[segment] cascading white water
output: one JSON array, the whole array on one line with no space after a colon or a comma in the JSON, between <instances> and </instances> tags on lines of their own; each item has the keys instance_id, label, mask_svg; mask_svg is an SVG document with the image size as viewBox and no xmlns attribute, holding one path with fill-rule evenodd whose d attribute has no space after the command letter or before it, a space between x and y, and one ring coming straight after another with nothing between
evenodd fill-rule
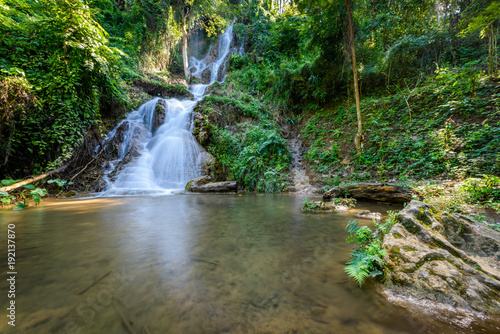
<instances>
[{"instance_id":1,"label":"cascading white water","mask_svg":"<svg viewBox=\"0 0 500 334\"><path fill-rule=\"evenodd\" d=\"M193 94L194 100L163 99L159 98L152 99L133 112L108 135L108 141L115 136L120 128L123 133L123 139L118 151L118 160L110 162L105 173L108 186L104 196L116 196L145 194L165 194L177 189L182 189L188 181L201 175L201 150L192 133L192 111L204 94L208 85L202 84L197 84L189 87L189 91ZM192 57L191 67L202 71L211 66L211 84L217 80L219 69L226 59L229 52L237 52L230 50L233 23L231 23L224 33L220 36L217 59L206 66L205 59L199 60ZM116 177L113 183L108 177L120 162L124 160L131 150L138 156L123 167ZM165 110L165 119L163 124L155 128L157 113L156 109L158 103L163 103Z\"/></svg>"},{"instance_id":2,"label":"cascading white water","mask_svg":"<svg viewBox=\"0 0 500 334\"><path fill-rule=\"evenodd\" d=\"M206 56L202 59L197 59L194 57L190 57L190 64L189 69L192 75L197 78L202 79L202 74L206 69L210 69L211 73L209 85L215 82L221 74L221 67L225 62L229 53L244 55L243 44L238 47L231 48L231 44L233 39L233 30L234 20L226 29L224 33L220 36L217 47L217 59L211 61L212 50L213 46L209 48Z\"/></svg>"},{"instance_id":3,"label":"cascading white water","mask_svg":"<svg viewBox=\"0 0 500 334\"><path fill-rule=\"evenodd\" d=\"M230 45L233 38L233 32L232 34L233 26L234 22L228 26L225 32L221 36L219 40L218 51L218 59L212 63L211 77L210 84L214 83L218 77L220 67L225 60L230 50Z\"/></svg>"}]
</instances>

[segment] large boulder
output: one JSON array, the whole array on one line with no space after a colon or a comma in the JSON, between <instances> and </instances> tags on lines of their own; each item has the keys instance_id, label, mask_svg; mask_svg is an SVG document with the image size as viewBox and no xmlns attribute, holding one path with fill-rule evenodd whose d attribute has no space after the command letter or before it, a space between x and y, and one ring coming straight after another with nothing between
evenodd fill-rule
<instances>
[{"instance_id":1,"label":"large boulder","mask_svg":"<svg viewBox=\"0 0 500 334\"><path fill-rule=\"evenodd\" d=\"M358 199L370 200L393 203L406 203L411 201L412 195L411 191L409 190L395 185L382 183L359 183L332 188L323 195L323 198L327 200L338 197L350 197Z\"/></svg>"},{"instance_id":2,"label":"large boulder","mask_svg":"<svg viewBox=\"0 0 500 334\"><path fill-rule=\"evenodd\" d=\"M185 190L189 192L208 193L220 193L237 192L237 185L236 181L211 182L211 176L204 176L197 178L190 181L186 184Z\"/></svg>"},{"instance_id":3,"label":"large boulder","mask_svg":"<svg viewBox=\"0 0 500 334\"><path fill-rule=\"evenodd\" d=\"M418 303L423 300L429 301L438 308L442 306L464 312L476 311L492 315L500 315L500 233L462 215L443 213L424 203L412 200L409 205L396 216L396 222L388 234L384 237L383 246L387 253L386 258L389 264L384 291L391 296L399 296L403 298L390 298L394 300L414 300Z\"/></svg>"}]
</instances>

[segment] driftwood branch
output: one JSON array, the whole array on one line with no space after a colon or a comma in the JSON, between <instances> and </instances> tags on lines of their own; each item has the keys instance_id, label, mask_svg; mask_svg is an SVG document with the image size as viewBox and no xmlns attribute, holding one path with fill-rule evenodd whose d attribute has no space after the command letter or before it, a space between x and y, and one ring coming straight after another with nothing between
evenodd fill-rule
<instances>
[{"instance_id":1,"label":"driftwood branch","mask_svg":"<svg viewBox=\"0 0 500 334\"><path fill-rule=\"evenodd\" d=\"M23 186L43 179L53 174L59 173L60 172L67 168L68 164L64 166L59 168L40 175L22 181L14 184L13 185L0 188L0 191L4 191L6 192L19 188Z\"/></svg>"}]
</instances>

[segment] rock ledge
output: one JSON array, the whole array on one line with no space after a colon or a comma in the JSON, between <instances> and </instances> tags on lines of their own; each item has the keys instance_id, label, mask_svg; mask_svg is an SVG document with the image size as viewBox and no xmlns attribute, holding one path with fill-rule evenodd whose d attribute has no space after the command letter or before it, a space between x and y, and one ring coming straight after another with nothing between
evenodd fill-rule
<instances>
[{"instance_id":1,"label":"rock ledge","mask_svg":"<svg viewBox=\"0 0 500 334\"><path fill-rule=\"evenodd\" d=\"M429 301L459 310L478 312L491 315L500 315L500 233L462 215L441 213L423 202L411 201L409 205L396 216L396 222L384 239L383 243L389 265L386 278L385 292L390 295L399 295L411 299Z\"/></svg>"},{"instance_id":2,"label":"rock ledge","mask_svg":"<svg viewBox=\"0 0 500 334\"><path fill-rule=\"evenodd\" d=\"M372 200L381 202L400 203L407 203L411 201L412 195L411 191L407 189L391 184L378 183L359 183L332 188L323 195L323 198L327 200L341 196L350 197L358 199Z\"/></svg>"},{"instance_id":3,"label":"rock ledge","mask_svg":"<svg viewBox=\"0 0 500 334\"><path fill-rule=\"evenodd\" d=\"M189 181L186 185L185 190L189 192L208 193L224 193L233 192L231 193L237 192L237 181L211 182L211 176L203 176Z\"/></svg>"}]
</instances>

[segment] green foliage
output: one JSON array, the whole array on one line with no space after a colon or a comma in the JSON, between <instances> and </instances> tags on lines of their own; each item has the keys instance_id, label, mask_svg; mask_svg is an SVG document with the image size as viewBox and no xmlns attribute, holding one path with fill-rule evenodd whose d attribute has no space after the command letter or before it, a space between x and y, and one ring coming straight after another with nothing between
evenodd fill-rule
<instances>
[{"instance_id":1,"label":"green foliage","mask_svg":"<svg viewBox=\"0 0 500 334\"><path fill-rule=\"evenodd\" d=\"M41 202L41 198L47 195L46 189L36 187L32 184L22 185L22 190L15 194L4 191L0 191L0 202L2 206L10 207L12 202L14 205L14 210L21 210L27 207L26 200L31 199L35 202L35 206ZM22 180L4 179L0 181L3 186L10 186Z\"/></svg>"},{"instance_id":2,"label":"green foliage","mask_svg":"<svg viewBox=\"0 0 500 334\"><path fill-rule=\"evenodd\" d=\"M4 186L10 186L16 183L21 181L20 179L16 180L12 179L4 179L0 181L0 183Z\"/></svg>"},{"instance_id":3,"label":"green foliage","mask_svg":"<svg viewBox=\"0 0 500 334\"><path fill-rule=\"evenodd\" d=\"M396 214L399 212L397 211L388 210L387 213L389 217L384 220L383 222L379 223L374 219L374 223L378 230L380 230L383 235L384 235L388 234L390 230L396 221Z\"/></svg>"},{"instance_id":4,"label":"green foliage","mask_svg":"<svg viewBox=\"0 0 500 334\"><path fill-rule=\"evenodd\" d=\"M172 63L177 52L176 46L180 40L182 35L180 21L177 15L177 8L174 8L175 3L171 1L157 0L129 1L120 5L114 0L90 0L89 7L98 9L95 16L97 20L111 36L110 44L121 49L130 57L121 59L124 70L121 74L123 79L130 81L139 75L138 72L142 70L166 71Z\"/></svg>"},{"instance_id":5,"label":"green foliage","mask_svg":"<svg viewBox=\"0 0 500 334\"><path fill-rule=\"evenodd\" d=\"M55 183L58 187L63 188L67 186L68 185L72 185L73 183L73 182L60 179L56 178L57 179L52 179L47 181L48 185L49 184Z\"/></svg>"},{"instance_id":6,"label":"green foliage","mask_svg":"<svg viewBox=\"0 0 500 334\"><path fill-rule=\"evenodd\" d=\"M350 235L345 241L349 243L359 243L358 247L354 248L351 254L351 259L346 263L345 272L361 286L368 277L377 277L383 275L383 269L386 264L384 258L387 252L382 248L380 239L374 236L370 228L364 226L360 227L358 221L352 221L347 224L346 229Z\"/></svg>"},{"instance_id":7,"label":"green foliage","mask_svg":"<svg viewBox=\"0 0 500 334\"><path fill-rule=\"evenodd\" d=\"M496 1L492 1L480 14L472 18L468 25L466 29L462 30L460 34L463 36L479 30L481 38L483 38L487 35L490 34L493 27L493 23L499 19L500 15L500 2Z\"/></svg>"},{"instance_id":8,"label":"green foliage","mask_svg":"<svg viewBox=\"0 0 500 334\"><path fill-rule=\"evenodd\" d=\"M279 192L287 189L286 175L291 159L291 155L288 149L286 142L275 128L269 128L265 126L256 126L250 125L248 129L244 135L235 136L229 131L212 127L213 138L213 142L208 149L220 162L229 167L237 181L244 187L249 190L261 192Z\"/></svg>"},{"instance_id":9,"label":"green foliage","mask_svg":"<svg viewBox=\"0 0 500 334\"><path fill-rule=\"evenodd\" d=\"M306 211L311 211L318 210L320 207L320 202L312 200L309 201L306 197L302 203L303 205L302 209Z\"/></svg>"},{"instance_id":10,"label":"green foliage","mask_svg":"<svg viewBox=\"0 0 500 334\"><path fill-rule=\"evenodd\" d=\"M464 181L461 186L461 189L464 193L464 198L466 202L471 204L488 201L493 201L500 202L500 178L496 176L483 175L483 178L469 178Z\"/></svg>"},{"instance_id":11,"label":"green foliage","mask_svg":"<svg viewBox=\"0 0 500 334\"><path fill-rule=\"evenodd\" d=\"M94 20L92 10L81 1L46 0L40 1L24 0L22 1L5 1L4 20L0 20L0 32L4 38L0 39L0 52L2 56L0 64L0 80L7 80L13 76L21 76L27 80L29 87L29 94L36 96L36 102L15 118L11 124L16 130L7 142L0 142L1 149L10 151L13 165L39 171L47 166L50 162L54 165L69 157L73 148L80 143L86 130L98 122L101 109L106 108L112 101L123 98L119 87L120 80L116 74L116 67L122 54L120 50L107 46L107 32ZM13 100L14 105L19 101Z\"/></svg>"},{"instance_id":12,"label":"green foliage","mask_svg":"<svg viewBox=\"0 0 500 334\"><path fill-rule=\"evenodd\" d=\"M337 205L345 206L349 208L353 208L356 206L357 200L354 198L342 198L338 197L333 199L333 202Z\"/></svg>"}]
</instances>

